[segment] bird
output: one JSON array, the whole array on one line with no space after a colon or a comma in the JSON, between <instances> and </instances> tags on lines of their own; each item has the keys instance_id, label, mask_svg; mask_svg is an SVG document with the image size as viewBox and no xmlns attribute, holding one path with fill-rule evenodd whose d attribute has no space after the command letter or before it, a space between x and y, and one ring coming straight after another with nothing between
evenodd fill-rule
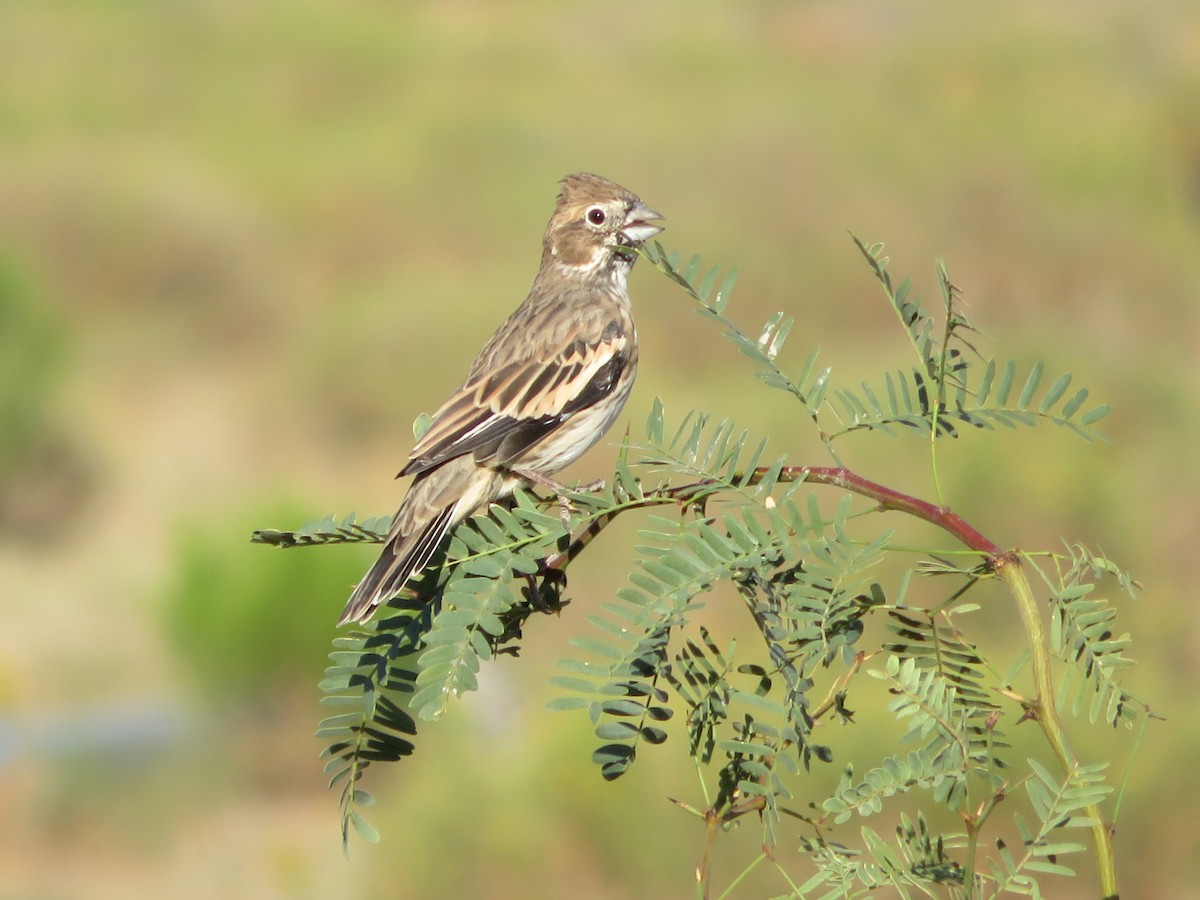
<instances>
[{"instance_id":1,"label":"bird","mask_svg":"<svg viewBox=\"0 0 1200 900\"><path fill-rule=\"evenodd\" d=\"M616 421L629 396L637 370L638 346L627 282L639 246L662 231L662 216L632 192L591 172L565 175L543 238L540 264L528 295L482 347L461 384L440 407L397 477L416 476L393 519L380 556L354 589L337 624L367 623L380 605L397 595L411 578L423 570L456 524L521 486L535 485L555 492L566 513L565 487L551 477L591 448Z\"/></svg>"}]
</instances>

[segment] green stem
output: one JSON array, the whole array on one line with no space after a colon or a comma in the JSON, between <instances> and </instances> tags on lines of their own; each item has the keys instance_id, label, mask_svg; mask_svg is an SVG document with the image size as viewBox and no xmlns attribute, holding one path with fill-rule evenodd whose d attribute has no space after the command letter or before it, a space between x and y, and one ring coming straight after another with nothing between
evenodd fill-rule
<instances>
[{"instance_id":1,"label":"green stem","mask_svg":"<svg viewBox=\"0 0 1200 900\"><path fill-rule=\"evenodd\" d=\"M1040 614L1030 585L1016 553L1009 553L993 561L997 575L1010 591L1016 603L1027 637L1036 696L1026 703L1026 714L1037 722L1063 769L1070 772L1079 764L1067 737L1055 703L1049 650ZM1092 803L1085 808L1087 815L1093 822L1092 829L1100 881L1101 897L1105 900L1115 900L1118 896L1111 832L1099 804Z\"/></svg>"},{"instance_id":2,"label":"green stem","mask_svg":"<svg viewBox=\"0 0 1200 900\"><path fill-rule=\"evenodd\" d=\"M981 822L972 821L967 824L967 843L963 882L966 893L967 900L974 898L976 860Z\"/></svg>"}]
</instances>

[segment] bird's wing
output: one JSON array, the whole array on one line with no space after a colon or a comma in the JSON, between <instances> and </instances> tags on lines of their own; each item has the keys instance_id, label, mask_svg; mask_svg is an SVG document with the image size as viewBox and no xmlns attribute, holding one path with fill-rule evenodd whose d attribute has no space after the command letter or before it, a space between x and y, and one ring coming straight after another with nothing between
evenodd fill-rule
<instances>
[{"instance_id":1,"label":"bird's wing","mask_svg":"<svg viewBox=\"0 0 1200 900\"><path fill-rule=\"evenodd\" d=\"M494 460L503 466L519 459L520 452L536 443L580 410L590 407L614 388L631 354L633 334L615 318L601 329L572 329L561 339L535 349L530 355L475 373L438 410L430 427L410 453L410 460L400 475L418 474L456 457L471 453L481 462Z\"/></svg>"}]
</instances>

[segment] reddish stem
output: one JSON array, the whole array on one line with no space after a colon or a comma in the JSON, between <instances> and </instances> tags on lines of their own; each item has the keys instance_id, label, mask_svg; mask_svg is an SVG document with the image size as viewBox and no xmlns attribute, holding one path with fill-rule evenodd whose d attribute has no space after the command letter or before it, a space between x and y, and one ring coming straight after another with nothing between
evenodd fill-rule
<instances>
[{"instance_id":1,"label":"reddish stem","mask_svg":"<svg viewBox=\"0 0 1200 900\"><path fill-rule=\"evenodd\" d=\"M781 480L833 485L877 501L881 509L902 511L928 522L948 532L969 548L984 553L993 558L1000 558L1007 555L1005 551L966 522L962 517L945 507L941 507L869 480L844 467L799 466L784 468L779 476ZM755 478L760 478L767 470L761 469L755 471Z\"/></svg>"},{"instance_id":2,"label":"reddish stem","mask_svg":"<svg viewBox=\"0 0 1200 900\"><path fill-rule=\"evenodd\" d=\"M901 511L928 522L949 533L970 549L987 555L994 565L998 566L1015 560L1015 554L1002 548L979 532L956 513L865 478L844 467L806 466L789 466L779 470L778 481L787 482L800 481L834 486L876 500L881 510ZM546 560L545 569L562 571L620 512L661 504L665 499L687 503L716 483L709 480L666 488L646 494L644 498L597 517L575 536L567 548ZM770 469L760 466L746 478L739 474L732 480L747 486L759 483Z\"/></svg>"}]
</instances>

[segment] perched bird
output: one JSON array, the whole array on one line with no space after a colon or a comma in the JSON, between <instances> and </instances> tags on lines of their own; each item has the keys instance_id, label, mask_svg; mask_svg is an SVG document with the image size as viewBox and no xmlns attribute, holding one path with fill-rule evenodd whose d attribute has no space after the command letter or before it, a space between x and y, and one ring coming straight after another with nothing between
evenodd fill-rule
<instances>
[{"instance_id":1,"label":"perched bird","mask_svg":"<svg viewBox=\"0 0 1200 900\"><path fill-rule=\"evenodd\" d=\"M422 570L455 524L524 483L552 489L562 498L565 488L550 477L594 445L617 418L630 393L637 367L638 349L627 284L636 246L663 230L653 221L664 218L628 190L595 174L566 175L544 235L541 262L529 294L481 349L462 384L434 414L431 425L415 446L399 476L416 476L395 517L381 556L354 589L338 623L368 621L378 606L397 594L411 577Z\"/></svg>"}]
</instances>

